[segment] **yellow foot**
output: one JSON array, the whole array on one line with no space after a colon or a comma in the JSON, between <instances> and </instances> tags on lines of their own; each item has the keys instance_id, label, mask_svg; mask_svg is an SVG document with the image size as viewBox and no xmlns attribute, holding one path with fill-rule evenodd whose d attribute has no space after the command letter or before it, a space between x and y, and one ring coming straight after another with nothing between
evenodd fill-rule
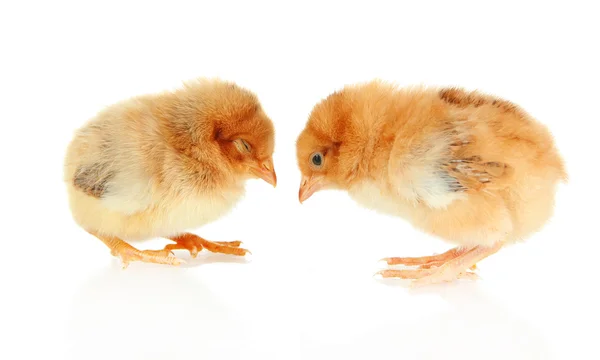
<instances>
[{"instance_id":1,"label":"yellow foot","mask_svg":"<svg viewBox=\"0 0 600 360\"><path fill-rule=\"evenodd\" d=\"M385 262L389 265L419 266L421 268L425 268L425 269L439 266L450 260L455 258L468 251L470 249L464 249L454 248L444 253L436 255L431 256L415 257L393 257L385 258L380 260L381 262Z\"/></svg>"},{"instance_id":2,"label":"yellow foot","mask_svg":"<svg viewBox=\"0 0 600 360\"><path fill-rule=\"evenodd\" d=\"M243 256L250 252L246 249L240 248L241 241L228 241L212 242L190 233L185 233L183 234L169 239L176 242L176 244L168 244L163 250L169 251L182 249L184 250L188 250L193 258L197 257L198 252L205 249L211 252L227 254L239 256Z\"/></svg>"},{"instance_id":3,"label":"yellow foot","mask_svg":"<svg viewBox=\"0 0 600 360\"><path fill-rule=\"evenodd\" d=\"M171 252L167 250L139 250L127 244L127 246L119 247L121 248L111 250L111 255L120 257L123 265L124 269L128 267L129 263L135 261L139 261L149 263L156 263L176 266L186 262L173 256Z\"/></svg>"},{"instance_id":4,"label":"yellow foot","mask_svg":"<svg viewBox=\"0 0 600 360\"><path fill-rule=\"evenodd\" d=\"M443 254L418 258L389 258L381 259L389 265L400 265L419 266L415 269L398 270L388 269L375 273L383 278L392 278L413 279L412 286L421 286L445 282L450 282L460 279L469 279L474 280L480 278L477 274L471 271L476 269L476 263L498 251L502 246L501 242L490 247L477 246L467 249L453 249Z\"/></svg>"},{"instance_id":5,"label":"yellow foot","mask_svg":"<svg viewBox=\"0 0 600 360\"><path fill-rule=\"evenodd\" d=\"M185 262L176 258L167 250L139 250L121 239L113 236L102 235L92 231L87 231L92 235L96 237L104 243L110 250L112 255L121 258L123 267L124 269L128 267L129 263L133 261L138 261L150 263L156 263L172 265L179 265Z\"/></svg>"},{"instance_id":6,"label":"yellow foot","mask_svg":"<svg viewBox=\"0 0 600 360\"><path fill-rule=\"evenodd\" d=\"M417 266L418 269L429 269L441 266L447 262L467 252L470 249L462 249L454 248L442 254L430 256L418 257L392 257L381 259L380 262L384 262L388 265L394 265ZM470 268L470 270L476 270L477 268L476 264L473 264Z\"/></svg>"}]
</instances>

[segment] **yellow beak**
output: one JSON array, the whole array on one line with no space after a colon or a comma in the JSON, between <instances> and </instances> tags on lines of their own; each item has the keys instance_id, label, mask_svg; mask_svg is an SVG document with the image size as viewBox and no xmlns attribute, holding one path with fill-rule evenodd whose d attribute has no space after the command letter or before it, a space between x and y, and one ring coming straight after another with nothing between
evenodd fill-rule
<instances>
[{"instance_id":1,"label":"yellow beak","mask_svg":"<svg viewBox=\"0 0 600 360\"><path fill-rule=\"evenodd\" d=\"M302 178L301 185L299 191L299 199L300 203L302 203L313 195L314 193L322 188L324 184L323 178L319 177L311 177L303 176Z\"/></svg>"},{"instance_id":2,"label":"yellow beak","mask_svg":"<svg viewBox=\"0 0 600 360\"><path fill-rule=\"evenodd\" d=\"M277 178L272 159L268 159L258 164L250 166L250 170L254 175L270 184L275 188L277 184Z\"/></svg>"}]
</instances>

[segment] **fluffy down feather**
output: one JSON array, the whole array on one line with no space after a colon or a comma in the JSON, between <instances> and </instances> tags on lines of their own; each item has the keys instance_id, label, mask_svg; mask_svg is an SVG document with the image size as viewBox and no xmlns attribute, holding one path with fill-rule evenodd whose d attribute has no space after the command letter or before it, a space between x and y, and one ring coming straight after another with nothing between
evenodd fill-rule
<instances>
[{"instance_id":1,"label":"fluffy down feather","mask_svg":"<svg viewBox=\"0 0 600 360\"><path fill-rule=\"evenodd\" d=\"M276 180L272 160L274 145L274 129L271 121L262 109L256 96L249 91L229 82L207 79L200 79L185 83L181 88L167 92L134 97L105 108L77 131L67 150L64 171L70 206L75 221L87 231L104 239L114 237L119 239L140 240L156 237L173 238L216 219L227 213L242 196L246 179L259 177L275 185Z\"/></svg>"},{"instance_id":2,"label":"fluffy down feather","mask_svg":"<svg viewBox=\"0 0 600 360\"><path fill-rule=\"evenodd\" d=\"M297 161L303 175L300 200L304 201L319 189L333 188L346 190L359 204L378 211L403 217L421 230L457 245L459 249L492 248L524 239L541 228L552 215L556 186L568 177L549 130L520 108L505 100L478 92L468 92L459 88L400 88L379 80L346 87L332 94L315 106L305 128L297 139ZM322 154L321 164L317 167L312 161L314 154Z\"/></svg>"}]
</instances>

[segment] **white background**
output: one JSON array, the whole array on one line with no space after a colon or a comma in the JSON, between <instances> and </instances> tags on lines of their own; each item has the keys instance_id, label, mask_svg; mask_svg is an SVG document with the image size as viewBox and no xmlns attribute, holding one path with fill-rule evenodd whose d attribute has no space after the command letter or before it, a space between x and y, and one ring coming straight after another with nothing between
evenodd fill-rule
<instances>
[{"instance_id":1,"label":"white background","mask_svg":"<svg viewBox=\"0 0 600 360\"><path fill-rule=\"evenodd\" d=\"M485 3L366 2L362 5L314 3L279 4L196 2L192 5L109 2L6 2L0 6L0 85L2 168L2 223L0 359L178 359L330 359L334 358L465 359L589 359L597 357L598 298L598 153L599 93L598 18L592 2ZM299 182L294 143L314 103L341 86L378 77L401 84L456 85L497 94L519 104L549 126L568 165L571 182L559 189L555 216L542 231L523 244L508 248L480 263L481 281L410 291L397 282L379 282L371 278L381 257L428 255L448 249L450 245L419 232L400 219L381 216L356 206L344 193L318 193L302 206L296 201ZM62 156L74 130L106 105L133 95L173 88L197 76L219 76L255 90L277 129L275 163L280 185L275 190L261 180L248 182L248 194L230 216L196 231L211 240L242 240L254 255L250 263L204 253L184 268L134 263L124 272L102 243L88 235L71 220L62 181ZM142 248L160 248L166 243L158 239L142 244Z\"/></svg>"}]
</instances>

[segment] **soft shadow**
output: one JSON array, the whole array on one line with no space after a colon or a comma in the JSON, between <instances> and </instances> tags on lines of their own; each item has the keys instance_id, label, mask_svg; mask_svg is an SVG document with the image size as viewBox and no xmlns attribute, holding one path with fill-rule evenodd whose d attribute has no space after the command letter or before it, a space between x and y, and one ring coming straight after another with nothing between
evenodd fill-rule
<instances>
[{"instance_id":1,"label":"soft shadow","mask_svg":"<svg viewBox=\"0 0 600 360\"><path fill-rule=\"evenodd\" d=\"M542 335L523 319L511 312L482 288L480 281L459 281L454 283L443 284L407 290L411 296L427 298L433 296L439 296L449 305L447 309L432 315L422 317L418 321L406 322L395 328L389 328L379 334L372 334L380 338L380 344L391 352L404 358L421 359L459 358L464 359L529 359L553 359L549 347ZM393 282L383 282L393 287Z\"/></svg>"},{"instance_id":2,"label":"soft shadow","mask_svg":"<svg viewBox=\"0 0 600 360\"><path fill-rule=\"evenodd\" d=\"M116 261L100 273L85 282L74 297L69 324L70 355L72 359L180 359L200 356L213 359L233 357L241 350L237 345L246 332L242 317L226 305L187 269L179 267L131 266L125 271L121 270L120 262Z\"/></svg>"}]
</instances>

